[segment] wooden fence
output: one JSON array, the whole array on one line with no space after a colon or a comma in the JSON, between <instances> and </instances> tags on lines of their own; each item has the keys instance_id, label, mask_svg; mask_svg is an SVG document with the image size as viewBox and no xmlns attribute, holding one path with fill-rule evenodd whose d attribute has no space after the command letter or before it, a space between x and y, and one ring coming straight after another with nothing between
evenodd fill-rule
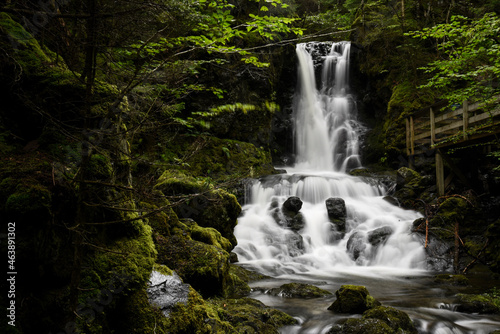
<instances>
[{"instance_id":1,"label":"wooden fence","mask_svg":"<svg viewBox=\"0 0 500 334\"><path fill-rule=\"evenodd\" d=\"M477 140L500 132L500 107L498 106L491 111L483 110L483 103L470 103L464 100L463 104L454 110L440 110L445 106L445 102L440 102L416 112L407 117L406 122L406 138L407 154L412 162L414 156L423 153L435 153L436 159L436 173L438 192L440 196L444 194L445 185L442 155L441 148L463 144L472 140ZM500 95L495 97L498 104L500 101Z\"/></svg>"}]
</instances>

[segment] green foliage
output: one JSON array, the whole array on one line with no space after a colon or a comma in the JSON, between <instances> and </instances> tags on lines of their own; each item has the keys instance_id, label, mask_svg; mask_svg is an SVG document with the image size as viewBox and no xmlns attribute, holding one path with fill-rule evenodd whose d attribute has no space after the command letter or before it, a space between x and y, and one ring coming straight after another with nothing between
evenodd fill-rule
<instances>
[{"instance_id":1,"label":"green foliage","mask_svg":"<svg viewBox=\"0 0 500 334\"><path fill-rule=\"evenodd\" d=\"M420 87L434 89L442 93L442 97L448 100L450 105L461 104L463 100L493 102L497 102L492 97L500 92L498 85L500 78L500 42L498 38L500 31L500 17L494 13L487 13L479 19L472 19L462 16L453 16L449 23L442 24L409 33L407 35L422 40L431 39L436 43L437 59L422 68L426 73L433 75L428 82Z\"/></svg>"}]
</instances>

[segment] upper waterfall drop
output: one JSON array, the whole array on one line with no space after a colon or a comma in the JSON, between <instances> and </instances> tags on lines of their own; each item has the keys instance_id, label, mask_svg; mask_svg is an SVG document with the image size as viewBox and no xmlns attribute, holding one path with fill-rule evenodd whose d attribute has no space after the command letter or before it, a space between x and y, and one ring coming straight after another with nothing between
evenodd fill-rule
<instances>
[{"instance_id":1,"label":"upper waterfall drop","mask_svg":"<svg viewBox=\"0 0 500 334\"><path fill-rule=\"evenodd\" d=\"M293 110L295 123L296 168L306 170L319 170L344 172L349 169L361 166L359 155L359 134L357 130L363 127L356 121L356 106L350 94L349 81L350 42L333 43L327 55L320 56L320 61L316 60L318 49L325 44L312 42L297 44L296 51L298 62L298 85L294 100ZM315 62L322 67L318 88L315 76Z\"/></svg>"}]
</instances>

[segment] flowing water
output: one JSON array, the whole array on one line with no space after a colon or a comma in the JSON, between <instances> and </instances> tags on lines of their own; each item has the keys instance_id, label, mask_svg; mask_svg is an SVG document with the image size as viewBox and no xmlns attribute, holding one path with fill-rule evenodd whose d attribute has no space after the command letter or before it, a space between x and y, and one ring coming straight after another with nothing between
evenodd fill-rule
<instances>
[{"instance_id":1,"label":"flowing water","mask_svg":"<svg viewBox=\"0 0 500 334\"><path fill-rule=\"evenodd\" d=\"M256 283L259 287L270 288L292 281L306 281L333 292L343 284L365 285L371 294L385 305L396 307L408 313L417 325L420 333L487 333L500 327L500 318L463 314L452 311L453 295L458 291L436 286L432 281L432 276L427 267L424 249L420 240L410 232L411 223L421 216L416 212L399 208L384 199L386 188L380 184L347 175L346 171L361 166L359 154L359 137L364 128L356 119L356 105L349 88L349 66L350 44L344 42L332 44L310 43L297 45L298 73L299 80L294 100L296 164L286 168L287 174L270 176L255 181L248 191L247 203L235 229L238 245L235 249L241 265L270 276L275 279ZM293 299L270 296L257 290L251 295L269 305L285 311L300 320L300 325L283 328L281 333L325 333L335 323L347 317L326 310L336 297L318 299ZM281 209L284 201L294 195L302 201L297 227L290 227ZM329 217L325 201L331 198L344 200L346 213L344 226L335 224Z\"/></svg>"}]
</instances>

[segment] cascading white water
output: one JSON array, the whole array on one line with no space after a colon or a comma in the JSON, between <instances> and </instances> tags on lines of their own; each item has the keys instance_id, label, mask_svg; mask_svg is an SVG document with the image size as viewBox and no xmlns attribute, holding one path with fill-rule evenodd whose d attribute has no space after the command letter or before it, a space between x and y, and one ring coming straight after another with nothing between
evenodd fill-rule
<instances>
[{"instance_id":1,"label":"cascading white water","mask_svg":"<svg viewBox=\"0 0 500 334\"><path fill-rule=\"evenodd\" d=\"M355 128L361 128L355 119L355 105L349 93L349 65L350 43L336 43L332 45L329 54L324 56L319 90L316 85L314 61L310 52L317 44L299 44L296 50L299 63L299 83L294 105L295 129L296 133L297 167L303 169L346 171L346 168L360 167L358 135Z\"/></svg>"},{"instance_id":2,"label":"cascading white water","mask_svg":"<svg viewBox=\"0 0 500 334\"><path fill-rule=\"evenodd\" d=\"M425 269L423 246L410 233L410 224L420 216L416 212L404 210L389 203L383 198L385 191L382 186L368 183L344 173L347 169L361 166L358 151L359 134L356 129L361 129L355 118L355 104L349 93L349 63L350 43L343 42L333 44L318 66L322 68L319 87L316 87L315 64L319 62L310 55L325 44L314 43L300 44L296 48L299 65L299 81L294 103L294 108L297 162L294 167L286 168L287 174L265 178L255 182L250 190L251 195L235 229L238 245L235 249L240 262L272 276L303 274L331 277L348 273L373 275ZM291 196L298 196L303 203L299 213L303 226L291 227L283 222L282 204ZM330 198L343 198L346 211L345 232L329 219L325 201ZM380 232L385 235L380 242L373 242L372 236Z\"/></svg>"}]
</instances>

